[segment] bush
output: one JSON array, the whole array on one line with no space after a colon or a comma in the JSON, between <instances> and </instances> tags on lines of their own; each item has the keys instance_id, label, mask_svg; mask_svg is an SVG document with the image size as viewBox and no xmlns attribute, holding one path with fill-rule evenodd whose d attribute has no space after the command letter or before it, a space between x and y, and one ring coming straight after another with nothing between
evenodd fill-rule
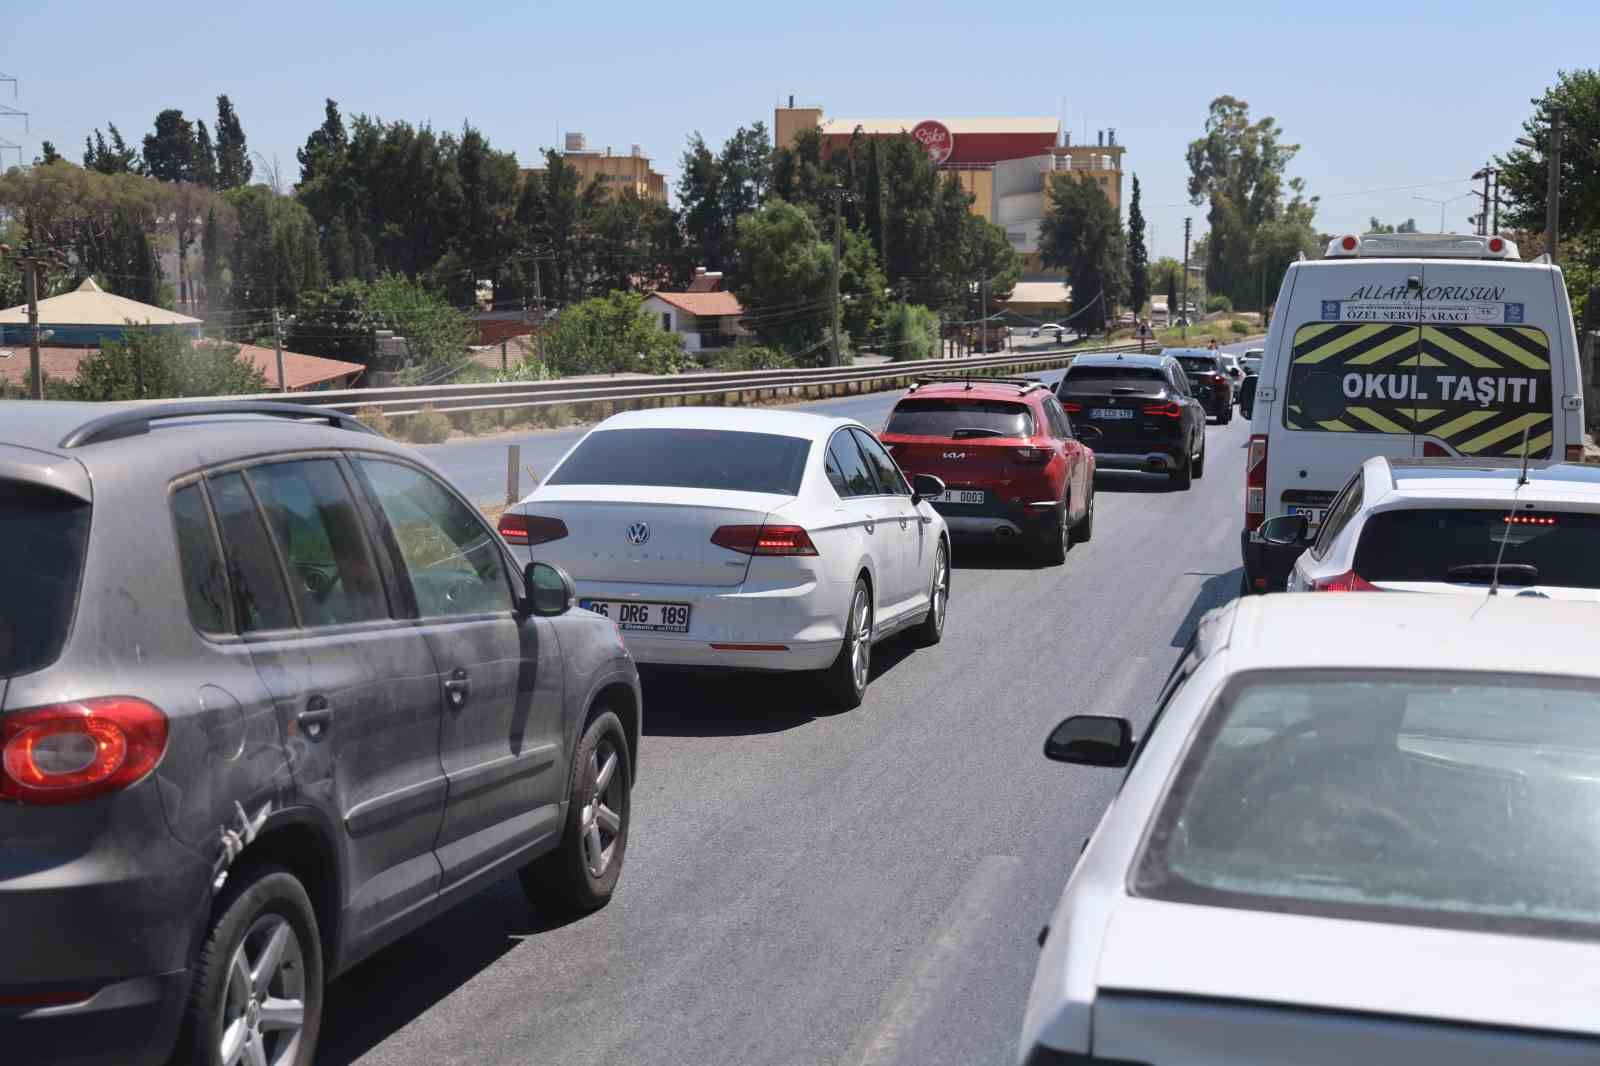
<instances>
[{"instance_id":1,"label":"bush","mask_svg":"<svg viewBox=\"0 0 1600 1066\"><path fill-rule=\"evenodd\" d=\"M471 412L468 417L468 431L474 434L484 434L498 432L505 426L500 412L493 410Z\"/></svg>"},{"instance_id":2,"label":"bush","mask_svg":"<svg viewBox=\"0 0 1600 1066\"><path fill-rule=\"evenodd\" d=\"M397 434L393 423L381 408L373 406L357 409L356 418L384 437L394 438Z\"/></svg>"},{"instance_id":3,"label":"bush","mask_svg":"<svg viewBox=\"0 0 1600 1066\"><path fill-rule=\"evenodd\" d=\"M1205 308L1208 313L1220 312L1230 312L1234 309L1230 298L1223 294L1214 294L1206 299Z\"/></svg>"},{"instance_id":4,"label":"bush","mask_svg":"<svg viewBox=\"0 0 1600 1066\"><path fill-rule=\"evenodd\" d=\"M654 374L678 373L685 358L680 335L662 330L656 318L642 310L643 297L634 293L618 291L584 300L563 310L545 345L548 364L561 376L626 372Z\"/></svg>"},{"instance_id":5,"label":"bush","mask_svg":"<svg viewBox=\"0 0 1600 1066\"><path fill-rule=\"evenodd\" d=\"M749 344L737 344L727 348L713 350L702 355L703 365L710 370L733 372L768 369L787 369L795 366L793 357L783 352L764 346Z\"/></svg>"},{"instance_id":6,"label":"bush","mask_svg":"<svg viewBox=\"0 0 1600 1066\"><path fill-rule=\"evenodd\" d=\"M1231 332L1241 335L1247 335L1253 332L1254 328L1251 324L1239 319L1234 319L1229 322L1229 328Z\"/></svg>"},{"instance_id":7,"label":"bush","mask_svg":"<svg viewBox=\"0 0 1600 1066\"><path fill-rule=\"evenodd\" d=\"M938 317L930 308L913 304L891 304L883 314L884 352L893 361L917 361L935 358L939 354L940 326Z\"/></svg>"},{"instance_id":8,"label":"bush","mask_svg":"<svg viewBox=\"0 0 1600 1066\"><path fill-rule=\"evenodd\" d=\"M430 406L424 406L419 413L409 418L405 423L405 437L410 443L425 444L439 443L448 439L452 430L450 418Z\"/></svg>"}]
</instances>

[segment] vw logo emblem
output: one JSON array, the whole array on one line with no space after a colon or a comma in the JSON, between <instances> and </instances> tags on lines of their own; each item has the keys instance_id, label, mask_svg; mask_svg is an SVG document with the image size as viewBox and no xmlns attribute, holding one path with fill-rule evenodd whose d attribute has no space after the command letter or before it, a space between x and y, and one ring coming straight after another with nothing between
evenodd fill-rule
<instances>
[{"instance_id":1,"label":"vw logo emblem","mask_svg":"<svg viewBox=\"0 0 1600 1066\"><path fill-rule=\"evenodd\" d=\"M649 525L644 522L635 522L627 528L627 538L633 545L643 545L650 539L651 533Z\"/></svg>"}]
</instances>

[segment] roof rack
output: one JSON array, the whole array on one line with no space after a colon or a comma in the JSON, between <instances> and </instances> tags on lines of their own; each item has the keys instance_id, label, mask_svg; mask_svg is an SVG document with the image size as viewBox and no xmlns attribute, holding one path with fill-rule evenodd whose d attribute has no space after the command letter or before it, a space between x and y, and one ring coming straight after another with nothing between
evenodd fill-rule
<instances>
[{"instance_id":1,"label":"roof rack","mask_svg":"<svg viewBox=\"0 0 1600 1066\"><path fill-rule=\"evenodd\" d=\"M970 389L974 383L983 384L1000 384L1018 386L1023 394L1036 389L1049 389L1048 384L1031 378L1009 377L990 377L922 376L917 378L908 391L914 392L923 385L942 384L963 384Z\"/></svg>"},{"instance_id":2,"label":"roof rack","mask_svg":"<svg viewBox=\"0 0 1600 1066\"><path fill-rule=\"evenodd\" d=\"M256 415L286 419L327 421L331 427L370 433L377 432L352 415L324 408L272 401L204 401L153 405L119 410L88 422L69 433L59 444L64 449L147 434L156 421L224 415Z\"/></svg>"}]
</instances>

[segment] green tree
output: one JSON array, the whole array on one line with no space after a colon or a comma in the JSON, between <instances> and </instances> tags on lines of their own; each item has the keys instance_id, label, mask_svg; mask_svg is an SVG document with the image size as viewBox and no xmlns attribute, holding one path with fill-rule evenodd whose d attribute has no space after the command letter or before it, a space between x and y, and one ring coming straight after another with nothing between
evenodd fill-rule
<instances>
[{"instance_id":1,"label":"green tree","mask_svg":"<svg viewBox=\"0 0 1600 1066\"><path fill-rule=\"evenodd\" d=\"M642 310L643 297L636 293L615 291L566 307L544 345L545 357L551 369L562 375L631 372L662 374L678 372L685 362L681 336L661 329L653 317Z\"/></svg>"},{"instance_id":2,"label":"green tree","mask_svg":"<svg viewBox=\"0 0 1600 1066\"><path fill-rule=\"evenodd\" d=\"M1136 315L1141 314L1151 292L1148 253L1145 242L1145 222L1141 206L1141 189L1138 177L1135 173L1132 178L1132 188L1128 218L1128 258L1129 304Z\"/></svg>"},{"instance_id":3,"label":"green tree","mask_svg":"<svg viewBox=\"0 0 1600 1066\"><path fill-rule=\"evenodd\" d=\"M940 324L938 315L930 309L920 305L895 303L888 306L883 315L883 352L895 361L918 361L934 358L939 354Z\"/></svg>"},{"instance_id":4,"label":"green tree","mask_svg":"<svg viewBox=\"0 0 1600 1066\"><path fill-rule=\"evenodd\" d=\"M169 182L194 180L197 163L197 145L194 126L179 109L167 109L160 112L156 118L153 133L144 135L143 156L145 172L156 179Z\"/></svg>"},{"instance_id":5,"label":"green tree","mask_svg":"<svg viewBox=\"0 0 1600 1066\"><path fill-rule=\"evenodd\" d=\"M1103 191L1088 174L1057 173L1049 181L1047 216L1040 226L1040 251L1045 266L1063 268L1071 285L1073 324L1080 332L1099 332L1104 329L1109 309L1120 302L1127 285L1126 248L1119 217Z\"/></svg>"},{"instance_id":6,"label":"green tree","mask_svg":"<svg viewBox=\"0 0 1600 1066\"><path fill-rule=\"evenodd\" d=\"M801 207L771 199L761 210L738 220L737 247L742 267L741 278L735 292L744 310L746 325L768 346L779 348L797 357L806 366L826 363L826 346L832 310L832 243L824 241L812 217Z\"/></svg>"},{"instance_id":7,"label":"green tree","mask_svg":"<svg viewBox=\"0 0 1600 1066\"><path fill-rule=\"evenodd\" d=\"M1561 202L1560 239L1592 239L1600 227L1600 68L1558 72L1556 83L1532 101L1533 113L1522 125L1526 136L1534 148L1516 147L1499 158L1500 184L1507 201L1506 220L1515 228L1539 233L1545 229L1548 180L1547 164L1552 111L1562 109L1564 134L1558 189Z\"/></svg>"},{"instance_id":8,"label":"green tree","mask_svg":"<svg viewBox=\"0 0 1600 1066\"><path fill-rule=\"evenodd\" d=\"M264 185L252 185L223 194L237 218L229 261L231 277L230 295L233 308L255 310L294 305L302 292L321 287L326 281L326 269L320 247L318 227L308 211L291 197L280 196Z\"/></svg>"},{"instance_id":9,"label":"green tree","mask_svg":"<svg viewBox=\"0 0 1600 1066\"><path fill-rule=\"evenodd\" d=\"M192 167L189 180L196 184L209 188L215 188L217 184L217 166L216 155L211 136L205 123L202 119L196 123L195 147Z\"/></svg>"},{"instance_id":10,"label":"green tree","mask_svg":"<svg viewBox=\"0 0 1600 1066\"><path fill-rule=\"evenodd\" d=\"M722 270L730 263L733 235L729 229L724 196L722 163L706 144L702 136L696 131L691 137L680 163L681 169L677 191L682 208L682 221L690 250L697 264L712 270Z\"/></svg>"},{"instance_id":11,"label":"green tree","mask_svg":"<svg viewBox=\"0 0 1600 1066\"><path fill-rule=\"evenodd\" d=\"M1398 233L1405 234L1417 232L1417 226L1413 217L1397 225L1383 223L1375 216L1370 217L1368 232L1379 234L1391 234Z\"/></svg>"},{"instance_id":12,"label":"green tree","mask_svg":"<svg viewBox=\"0 0 1600 1066\"><path fill-rule=\"evenodd\" d=\"M301 184L307 184L325 172L341 169L348 151L349 139L337 102L330 98L325 100L325 117L321 126L308 137L304 146L297 151L297 159L301 167Z\"/></svg>"},{"instance_id":13,"label":"green tree","mask_svg":"<svg viewBox=\"0 0 1600 1066\"><path fill-rule=\"evenodd\" d=\"M718 168L721 178L719 191L726 230L731 234L739 218L758 209L766 199L771 182L771 151L768 132L763 122L758 121L749 127L740 126L725 143L718 159Z\"/></svg>"},{"instance_id":14,"label":"green tree","mask_svg":"<svg viewBox=\"0 0 1600 1066\"><path fill-rule=\"evenodd\" d=\"M104 401L259 393L266 390L265 377L254 364L241 356L238 346L208 341L196 341L179 331L138 327L130 323L120 339L106 341L80 363L78 381L69 389L74 399Z\"/></svg>"},{"instance_id":15,"label":"green tree","mask_svg":"<svg viewBox=\"0 0 1600 1066\"><path fill-rule=\"evenodd\" d=\"M253 170L245 135L241 124L227 93L217 96L217 112L215 153L217 178L215 186L223 191L249 185Z\"/></svg>"},{"instance_id":16,"label":"green tree","mask_svg":"<svg viewBox=\"0 0 1600 1066\"><path fill-rule=\"evenodd\" d=\"M50 165L63 159L51 141L44 139L41 143L41 156L35 160L35 165Z\"/></svg>"},{"instance_id":17,"label":"green tree","mask_svg":"<svg viewBox=\"0 0 1600 1066\"><path fill-rule=\"evenodd\" d=\"M590 229L595 245L595 287L600 290L635 290L647 292L657 289L673 290L686 284L692 271L674 213L666 204L641 196L631 187L607 197L595 207Z\"/></svg>"},{"instance_id":18,"label":"green tree","mask_svg":"<svg viewBox=\"0 0 1600 1066\"><path fill-rule=\"evenodd\" d=\"M126 144L115 124L108 123L110 138L109 146L105 135L98 129L94 130L92 138L85 136L84 168L106 174L127 173L141 173L143 169L137 151Z\"/></svg>"},{"instance_id":19,"label":"green tree","mask_svg":"<svg viewBox=\"0 0 1600 1066\"><path fill-rule=\"evenodd\" d=\"M366 310L380 328L392 329L406 341L406 363L400 369L417 378L435 377L465 362L467 347L476 335L474 324L467 313L453 306L443 292L399 274L388 273L379 277L366 289Z\"/></svg>"}]
</instances>

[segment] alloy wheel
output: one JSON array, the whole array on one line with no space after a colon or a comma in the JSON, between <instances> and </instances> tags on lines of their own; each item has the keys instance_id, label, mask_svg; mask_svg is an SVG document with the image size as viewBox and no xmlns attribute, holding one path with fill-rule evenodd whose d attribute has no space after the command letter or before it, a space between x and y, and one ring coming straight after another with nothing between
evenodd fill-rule
<instances>
[{"instance_id":1,"label":"alloy wheel","mask_svg":"<svg viewBox=\"0 0 1600 1066\"><path fill-rule=\"evenodd\" d=\"M252 924L230 960L222 1006L223 1014L219 1052L223 1066L278 1066L297 1060L305 1023L306 979L302 947L292 925L281 915L270 913L262 915Z\"/></svg>"},{"instance_id":2,"label":"alloy wheel","mask_svg":"<svg viewBox=\"0 0 1600 1066\"><path fill-rule=\"evenodd\" d=\"M950 582L950 574L947 554L941 545L936 558L932 597L933 601L932 606L935 625L938 631L942 632L948 605Z\"/></svg>"},{"instance_id":3,"label":"alloy wheel","mask_svg":"<svg viewBox=\"0 0 1600 1066\"><path fill-rule=\"evenodd\" d=\"M580 815L585 863L590 875L597 879L603 877L614 859L617 840L622 831L622 817L617 813L623 806L621 791L625 784L618 775L619 759L610 736L602 736L587 761L585 794L590 798Z\"/></svg>"},{"instance_id":4,"label":"alloy wheel","mask_svg":"<svg viewBox=\"0 0 1600 1066\"><path fill-rule=\"evenodd\" d=\"M858 589L851 611L850 632L851 647L850 651L852 676L857 691L864 691L867 684L870 667L871 639L871 610L865 590Z\"/></svg>"}]
</instances>

